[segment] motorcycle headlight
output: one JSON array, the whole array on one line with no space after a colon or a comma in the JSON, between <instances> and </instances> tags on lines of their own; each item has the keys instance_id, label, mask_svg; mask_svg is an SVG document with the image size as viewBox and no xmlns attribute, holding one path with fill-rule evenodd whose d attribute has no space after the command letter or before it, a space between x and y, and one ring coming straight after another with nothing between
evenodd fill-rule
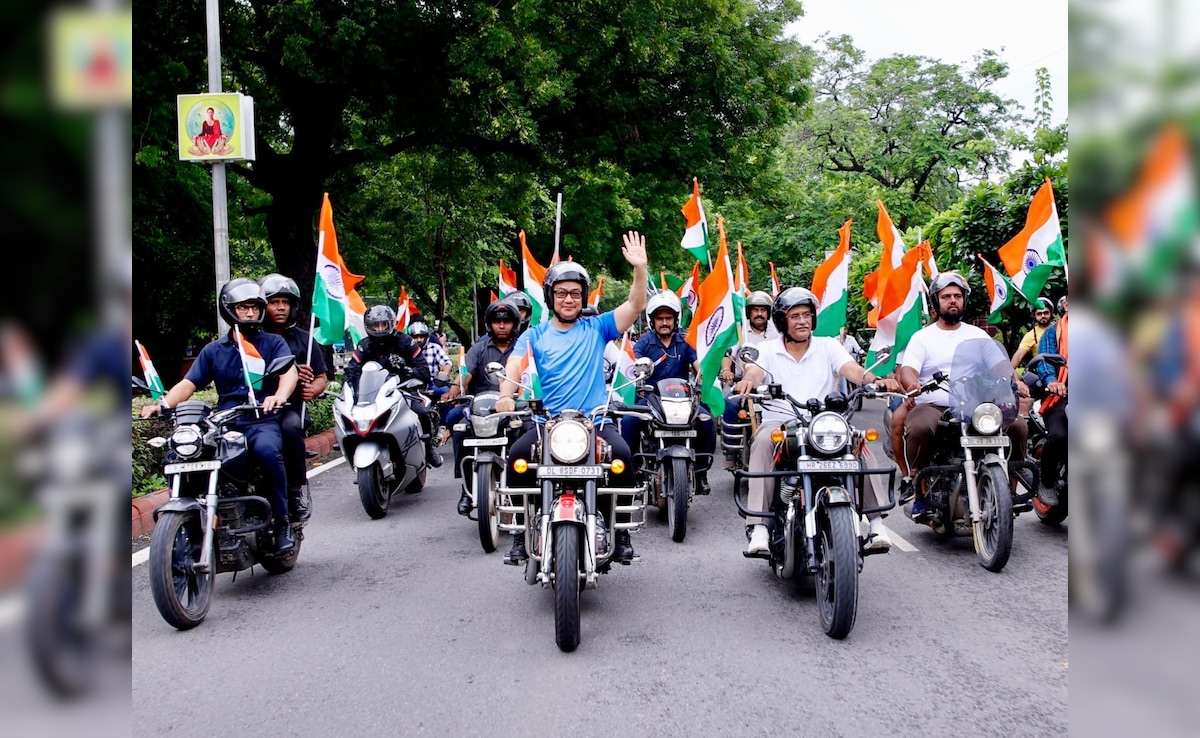
<instances>
[{"instance_id":1,"label":"motorcycle headlight","mask_svg":"<svg viewBox=\"0 0 1200 738\"><path fill-rule=\"evenodd\" d=\"M199 429L193 426L181 426L174 431L170 440L172 450L181 458L188 458L196 456L200 451L200 445L201 435Z\"/></svg>"},{"instance_id":2,"label":"motorcycle headlight","mask_svg":"<svg viewBox=\"0 0 1200 738\"><path fill-rule=\"evenodd\" d=\"M810 440L813 446L822 453L833 454L843 450L849 443L851 436L850 426L842 416L836 413L827 412L819 414L812 419L809 429Z\"/></svg>"},{"instance_id":3,"label":"motorcycle headlight","mask_svg":"<svg viewBox=\"0 0 1200 738\"><path fill-rule=\"evenodd\" d=\"M1002 412L998 406L992 403L981 403L975 410L972 417L972 425L975 431L983 435L993 435L1001 429L1003 418Z\"/></svg>"},{"instance_id":4,"label":"motorcycle headlight","mask_svg":"<svg viewBox=\"0 0 1200 738\"><path fill-rule=\"evenodd\" d=\"M581 423L573 421L560 421L550 430L549 437L550 450L553 458L560 463L569 464L577 463L585 458L588 452L589 436L587 429Z\"/></svg>"},{"instance_id":5,"label":"motorcycle headlight","mask_svg":"<svg viewBox=\"0 0 1200 738\"><path fill-rule=\"evenodd\" d=\"M662 404L665 423L673 425L680 425L687 424L690 419L692 405L690 401L676 401L663 399Z\"/></svg>"},{"instance_id":6,"label":"motorcycle headlight","mask_svg":"<svg viewBox=\"0 0 1200 738\"><path fill-rule=\"evenodd\" d=\"M490 437L498 435L500 422L505 416L493 414L491 415L472 415L470 419L473 432L476 437Z\"/></svg>"}]
</instances>

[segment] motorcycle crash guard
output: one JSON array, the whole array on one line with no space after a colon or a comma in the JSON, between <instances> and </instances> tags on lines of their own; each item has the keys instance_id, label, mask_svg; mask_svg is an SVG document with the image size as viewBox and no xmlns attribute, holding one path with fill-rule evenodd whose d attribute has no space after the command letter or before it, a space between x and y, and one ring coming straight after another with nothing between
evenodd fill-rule
<instances>
[{"instance_id":1,"label":"motorcycle crash guard","mask_svg":"<svg viewBox=\"0 0 1200 738\"><path fill-rule=\"evenodd\" d=\"M551 508L550 523L570 522L582 525L585 523L585 511L583 503L573 494L568 493L560 496L553 501Z\"/></svg>"},{"instance_id":2,"label":"motorcycle crash guard","mask_svg":"<svg viewBox=\"0 0 1200 738\"><path fill-rule=\"evenodd\" d=\"M355 448L353 456L353 465L355 469L366 468L378 460L384 477L389 479L393 474L392 464L387 446L371 441L364 441Z\"/></svg>"}]
</instances>

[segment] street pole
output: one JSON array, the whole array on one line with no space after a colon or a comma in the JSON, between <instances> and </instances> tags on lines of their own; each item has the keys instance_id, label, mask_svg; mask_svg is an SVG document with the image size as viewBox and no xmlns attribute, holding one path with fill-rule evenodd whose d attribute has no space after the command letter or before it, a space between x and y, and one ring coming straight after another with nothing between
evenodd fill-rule
<instances>
[{"instance_id":1,"label":"street pole","mask_svg":"<svg viewBox=\"0 0 1200 738\"><path fill-rule=\"evenodd\" d=\"M226 177L224 162L213 162L212 167L212 191L216 293L219 295L221 289L230 278ZM222 93L221 61L218 0L206 0L206 13L209 89L210 93ZM217 314L216 334L220 336L225 332L219 310Z\"/></svg>"},{"instance_id":2,"label":"street pole","mask_svg":"<svg viewBox=\"0 0 1200 738\"><path fill-rule=\"evenodd\" d=\"M110 290L105 289L120 271L121 265L132 260L129 216L131 199L129 171L129 128L126 110L108 108L98 111L93 131L94 149L93 192L98 239L96 255L99 313L112 324L128 321L127 308L123 299L112 299ZM117 0L93 0L93 7L98 11L117 12Z\"/></svg>"}]
</instances>

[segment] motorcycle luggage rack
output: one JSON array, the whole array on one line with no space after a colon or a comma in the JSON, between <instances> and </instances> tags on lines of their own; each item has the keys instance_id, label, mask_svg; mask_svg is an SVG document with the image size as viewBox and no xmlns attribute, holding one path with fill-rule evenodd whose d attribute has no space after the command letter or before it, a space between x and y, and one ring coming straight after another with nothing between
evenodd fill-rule
<instances>
[{"instance_id":1,"label":"motorcycle luggage rack","mask_svg":"<svg viewBox=\"0 0 1200 738\"><path fill-rule=\"evenodd\" d=\"M859 505L857 511L860 515L891 510L896 506L895 481L896 467L861 469L856 472L835 472L834 474L855 477ZM796 470L787 470L763 472L751 472L733 469L735 495L734 500L742 518L770 516L771 512L752 511L745 507L738 492L742 478L782 478L803 476ZM888 504L868 507L862 505L861 497L866 484L866 477L872 475L888 475Z\"/></svg>"}]
</instances>

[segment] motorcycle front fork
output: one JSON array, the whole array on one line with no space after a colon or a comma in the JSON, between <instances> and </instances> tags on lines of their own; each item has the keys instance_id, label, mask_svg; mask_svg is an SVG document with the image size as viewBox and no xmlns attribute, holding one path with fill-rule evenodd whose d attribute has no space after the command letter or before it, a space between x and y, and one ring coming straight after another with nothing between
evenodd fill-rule
<instances>
[{"instance_id":1,"label":"motorcycle front fork","mask_svg":"<svg viewBox=\"0 0 1200 738\"><path fill-rule=\"evenodd\" d=\"M963 464L968 497L969 511L972 524L976 524L982 521L982 514L976 478L976 463L973 457L973 450L969 447L964 449L965 453Z\"/></svg>"}]
</instances>

